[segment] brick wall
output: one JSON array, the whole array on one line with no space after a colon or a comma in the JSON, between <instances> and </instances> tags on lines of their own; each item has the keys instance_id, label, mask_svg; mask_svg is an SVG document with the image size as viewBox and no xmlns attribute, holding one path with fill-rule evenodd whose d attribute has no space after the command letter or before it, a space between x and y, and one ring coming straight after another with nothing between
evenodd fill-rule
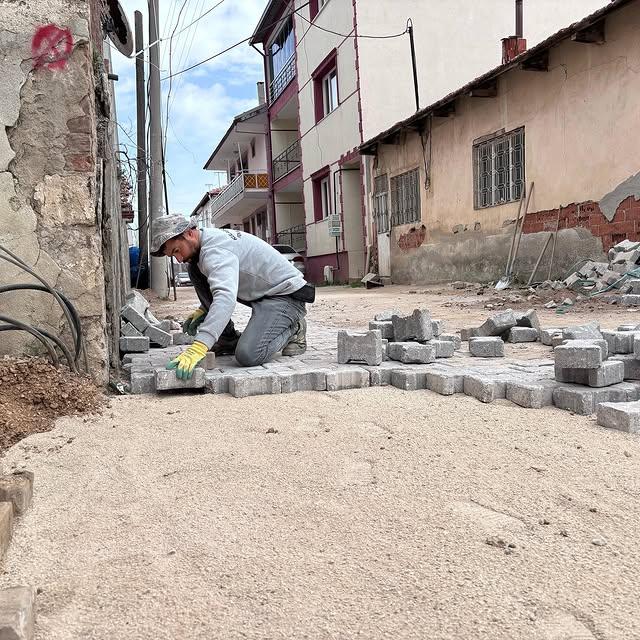
<instances>
[{"instance_id":1,"label":"brick wall","mask_svg":"<svg viewBox=\"0 0 640 640\"><path fill-rule=\"evenodd\" d=\"M547 231L555 231L557 224L559 230L578 227L588 228L593 235L602 239L603 249L606 251L617 243L625 239L640 241L640 201L631 196L620 203L612 220L607 220L601 211L598 203L591 201L576 203L557 209L527 214L524 225L523 234Z\"/></svg>"}]
</instances>

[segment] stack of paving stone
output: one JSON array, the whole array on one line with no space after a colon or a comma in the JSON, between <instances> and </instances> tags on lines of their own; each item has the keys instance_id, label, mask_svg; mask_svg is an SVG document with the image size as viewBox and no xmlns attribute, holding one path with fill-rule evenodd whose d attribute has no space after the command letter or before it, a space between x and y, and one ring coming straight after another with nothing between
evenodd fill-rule
<instances>
[{"instance_id":1,"label":"stack of paving stone","mask_svg":"<svg viewBox=\"0 0 640 640\"><path fill-rule=\"evenodd\" d=\"M465 341L479 337L485 338L498 337L503 341L515 343L536 342L540 336L540 323L535 310L531 309L525 312L518 312L508 309L491 316L480 327L461 330L461 339Z\"/></svg>"},{"instance_id":2,"label":"stack of paving stone","mask_svg":"<svg viewBox=\"0 0 640 640\"><path fill-rule=\"evenodd\" d=\"M163 348L173 344L173 337L171 332L172 324L170 320L159 321L150 311L148 302L138 291L133 291L128 296L125 304L121 310L121 328L119 344L121 353L143 353L148 351L152 345L158 347Z\"/></svg>"}]
</instances>

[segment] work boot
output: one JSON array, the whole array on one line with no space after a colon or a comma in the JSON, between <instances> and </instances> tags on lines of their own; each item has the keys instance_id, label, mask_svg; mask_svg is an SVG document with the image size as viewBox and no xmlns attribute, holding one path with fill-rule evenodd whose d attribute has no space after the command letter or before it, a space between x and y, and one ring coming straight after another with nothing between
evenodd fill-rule
<instances>
[{"instance_id":1,"label":"work boot","mask_svg":"<svg viewBox=\"0 0 640 640\"><path fill-rule=\"evenodd\" d=\"M233 355L235 352L241 333L235 329L233 321L229 321L229 322L220 336L218 340L210 350L215 353L216 356Z\"/></svg>"},{"instance_id":2,"label":"work boot","mask_svg":"<svg viewBox=\"0 0 640 640\"><path fill-rule=\"evenodd\" d=\"M307 348L306 335L306 319L303 317L297 324L296 332L292 336L287 344L282 351L282 356L296 356L304 354Z\"/></svg>"}]
</instances>

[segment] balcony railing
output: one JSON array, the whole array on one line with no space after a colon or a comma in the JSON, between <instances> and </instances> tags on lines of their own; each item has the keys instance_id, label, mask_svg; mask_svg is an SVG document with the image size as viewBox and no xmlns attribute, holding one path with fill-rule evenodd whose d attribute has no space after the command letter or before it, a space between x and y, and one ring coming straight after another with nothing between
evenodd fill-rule
<instances>
[{"instance_id":1,"label":"balcony railing","mask_svg":"<svg viewBox=\"0 0 640 640\"><path fill-rule=\"evenodd\" d=\"M301 160L301 154L300 141L298 139L272 161L273 179L274 182L281 178L300 166Z\"/></svg>"},{"instance_id":2,"label":"balcony railing","mask_svg":"<svg viewBox=\"0 0 640 640\"><path fill-rule=\"evenodd\" d=\"M205 212L205 216L212 221L221 210L231 202L242 194L245 190L262 189L268 189L268 176L266 172L254 173L244 172L239 174L213 199L208 203Z\"/></svg>"},{"instance_id":3,"label":"balcony railing","mask_svg":"<svg viewBox=\"0 0 640 640\"><path fill-rule=\"evenodd\" d=\"M296 75L296 70L295 55L292 55L284 65L272 81L270 85L270 103L273 103L293 79Z\"/></svg>"}]
</instances>

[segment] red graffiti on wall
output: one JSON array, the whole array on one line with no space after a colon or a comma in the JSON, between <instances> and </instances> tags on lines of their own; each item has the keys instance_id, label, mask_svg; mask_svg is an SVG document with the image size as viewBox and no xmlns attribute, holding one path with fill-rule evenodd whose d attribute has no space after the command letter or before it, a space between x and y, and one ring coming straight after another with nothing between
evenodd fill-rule
<instances>
[{"instance_id":1,"label":"red graffiti on wall","mask_svg":"<svg viewBox=\"0 0 640 640\"><path fill-rule=\"evenodd\" d=\"M71 31L68 27L62 28L52 24L48 24L38 28L33 37L31 46L33 63L35 68L40 68L42 67L53 70L60 70L64 69L73 49L73 39Z\"/></svg>"}]
</instances>

